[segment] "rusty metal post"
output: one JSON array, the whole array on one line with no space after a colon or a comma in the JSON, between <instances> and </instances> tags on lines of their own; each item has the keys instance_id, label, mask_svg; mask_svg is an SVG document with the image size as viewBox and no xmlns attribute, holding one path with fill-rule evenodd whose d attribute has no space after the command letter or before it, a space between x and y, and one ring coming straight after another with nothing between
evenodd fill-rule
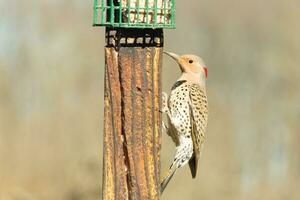
<instances>
[{"instance_id":1,"label":"rusty metal post","mask_svg":"<svg viewBox=\"0 0 300 200\"><path fill-rule=\"evenodd\" d=\"M106 28L106 38L105 57L106 61L105 72L105 108L104 131L103 197L103 200L159 200L160 165L161 127L160 99L161 89L161 71L163 40L163 29L114 29Z\"/></svg>"}]
</instances>

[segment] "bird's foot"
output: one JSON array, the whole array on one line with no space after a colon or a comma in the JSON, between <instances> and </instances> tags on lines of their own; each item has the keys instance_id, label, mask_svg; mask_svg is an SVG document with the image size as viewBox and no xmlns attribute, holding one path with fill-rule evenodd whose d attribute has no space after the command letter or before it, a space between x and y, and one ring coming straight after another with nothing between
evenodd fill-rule
<instances>
[{"instance_id":1,"label":"bird's foot","mask_svg":"<svg viewBox=\"0 0 300 200\"><path fill-rule=\"evenodd\" d=\"M167 93L163 92L162 93L162 107L161 112L164 113L168 113L169 112L168 103L168 97Z\"/></svg>"}]
</instances>

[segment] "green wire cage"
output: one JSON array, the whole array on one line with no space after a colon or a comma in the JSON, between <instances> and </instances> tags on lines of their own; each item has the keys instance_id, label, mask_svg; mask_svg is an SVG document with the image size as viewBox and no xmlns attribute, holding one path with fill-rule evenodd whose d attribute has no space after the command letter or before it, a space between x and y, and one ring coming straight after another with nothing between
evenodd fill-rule
<instances>
[{"instance_id":1,"label":"green wire cage","mask_svg":"<svg viewBox=\"0 0 300 200\"><path fill-rule=\"evenodd\" d=\"M116 28L116 27L129 28L168 28L170 29L175 28L175 0L94 0L94 13L93 26L104 26Z\"/></svg>"}]
</instances>

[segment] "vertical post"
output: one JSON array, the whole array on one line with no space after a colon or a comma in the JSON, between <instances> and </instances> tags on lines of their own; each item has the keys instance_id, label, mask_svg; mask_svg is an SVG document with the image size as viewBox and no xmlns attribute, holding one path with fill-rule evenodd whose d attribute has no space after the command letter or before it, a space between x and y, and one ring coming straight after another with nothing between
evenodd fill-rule
<instances>
[{"instance_id":1,"label":"vertical post","mask_svg":"<svg viewBox=\"0 0 300 200\"><path fill-rule=\"evenodd\" d=\"M106 61L105 72L105 108L104 131L104 155L103 178L103 200L159 200L160 172L161 121L160 105L161 83L161 69L163 41L163 29L126 29L120 28L114 29L106 28L106 38L105 57Z\"/></svg>"}]
</instances>

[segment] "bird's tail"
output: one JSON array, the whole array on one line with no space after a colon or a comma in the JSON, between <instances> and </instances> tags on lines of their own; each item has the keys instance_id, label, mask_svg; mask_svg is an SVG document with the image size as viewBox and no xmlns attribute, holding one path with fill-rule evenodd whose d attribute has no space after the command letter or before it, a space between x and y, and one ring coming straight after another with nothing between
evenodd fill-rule
<instances>
[{"instance_id":1,"label":"bird's tail","mask_svg":"<svg viewBox=\"0 0 300 200\"><path fill-rule=\"evenodd\" d=\"M160 185L160 190L161 194L162 194L168 184L175 173L177 169L176 167L172 167L172 165L166 175L166 176L163 177Z\"/></svg>"}]
</instances>

